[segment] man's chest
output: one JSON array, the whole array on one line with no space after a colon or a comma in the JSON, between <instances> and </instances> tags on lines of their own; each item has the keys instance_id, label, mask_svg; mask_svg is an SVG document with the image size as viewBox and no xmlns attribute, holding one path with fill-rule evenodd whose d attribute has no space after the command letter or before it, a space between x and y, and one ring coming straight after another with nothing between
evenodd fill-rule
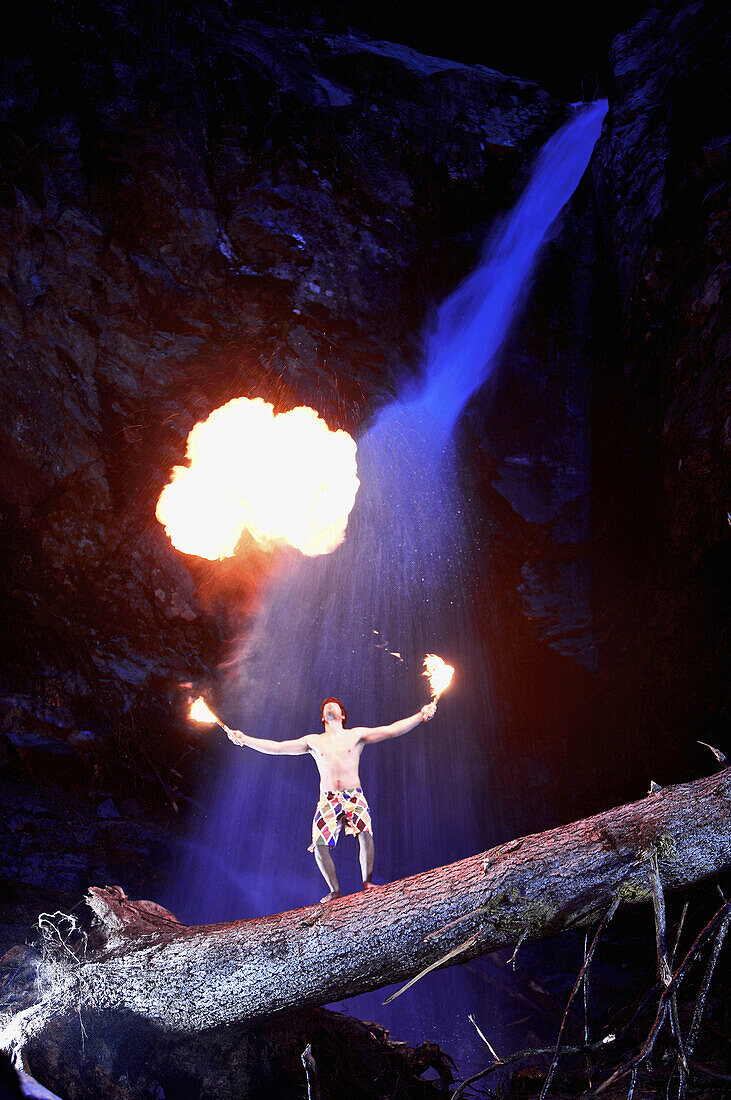
<instances>
[{"instance_id":1,"label":"man's chest","mask_svg":"<svg viewBox=\"0 0 731 1100\"><path fill-rule=\"evenodd\" d=\"M361 752L361 742L353 736L348 734L343 734L333 737L325 735L319 737L314 749L315 755L329 764L342 764L351 763L359 759Z\"/></svg>"}]
</instances>

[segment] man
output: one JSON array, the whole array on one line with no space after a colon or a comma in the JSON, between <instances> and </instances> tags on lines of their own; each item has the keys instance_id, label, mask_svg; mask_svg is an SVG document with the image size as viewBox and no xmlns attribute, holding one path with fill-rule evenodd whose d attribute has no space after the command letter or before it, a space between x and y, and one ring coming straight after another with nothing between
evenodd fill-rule
<instances>
[{"instance_id":1,"label":"man","mask_svg":"<svg viewBox=\"0 0 731 1100\"><path fill-rule=\"evenodd\" d=\"M320 795L313 821L311 850L330 891L321 901L325 902L340 897L340 889L330 849L335 846L344 820L346 834L358 836L359 858L364 890L372 888L374 849L370 811L360 784L358 765L364 745L401 736L435 716L436 703L427 704L415 715L386 726L345 729L346 711L338 699L332 697L322 703L321 714L324 732L282 742L252 737L242 732L224 727L230 740L239 745L249 747L265 754L280 755L303 755L311 752L320 773Z\"/></svg>"}]
</instances>

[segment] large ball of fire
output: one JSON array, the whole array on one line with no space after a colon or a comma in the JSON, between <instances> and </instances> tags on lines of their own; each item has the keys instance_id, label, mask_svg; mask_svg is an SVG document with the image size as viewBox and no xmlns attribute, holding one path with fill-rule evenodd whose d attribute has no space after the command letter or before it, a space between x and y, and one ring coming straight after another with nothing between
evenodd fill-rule
<instances>
[{"instance_id":1,"label":"large ball of fire","mask_svg":"<svg viewBox=\"0 0 731 1100\"><path fill-rule=\"evenodd\" d=\"M331 431L313 408L301 407L276 415L272 405L260 399L237 398L217 409L193 428L188 437L186 456L190 465L173 467L172 478L159 497L156 514L177 550L213 560L232 556L245 528L260 541L283 540L308 556L330 553L342 542L358 488L355 441L344 430Z\"/></svg>"}]
</instances>

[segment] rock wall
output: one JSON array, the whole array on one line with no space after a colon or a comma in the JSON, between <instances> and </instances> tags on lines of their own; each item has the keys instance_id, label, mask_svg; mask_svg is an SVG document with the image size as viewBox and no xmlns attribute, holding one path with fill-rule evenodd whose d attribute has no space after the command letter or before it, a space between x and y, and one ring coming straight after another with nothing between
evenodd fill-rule
<instances>
[{"instance_id":1,"label":"rock wall","mask_svg":"<svg viewBox=\"0 0 731 1100\"><path fill-rule=\"evenodd\" d=\"M528 155L560 118L561 108L535 85L352 35L297 34L236 20L211 3L161 24L154 12L134 5L99 5L93 22L82 6L48 4L5 66L2 299L4 421L0 433L3 571L7 589L5 688L62 708L88 730L132 710L146 727L171 724L178 683L206 676L215 665L223 643L239 626L269 558L253 545L241 563L213 570L172 550L154 517L155 502L193 424L229 397L256 394L275 400L280 408L306 401L342 427L357 425L374 399L391 393L413 356L413 342L428 303L468 265L483 226L512 196Z\"/></svg>"},{"instance_id":2,"label":"rock wall","mask_svg":"<svg viewBox=\"0 0 731 1100\"><path fill-rule=\"evenodd\" d=\"M661 783L713 762L694 741L722 742L729 705L723 655L728 644L727 481L729 407L725 373L729 352L728 315L723 310L729 279L729 134L724 89L729 79L729 13L718 3L675 4L651 10L633 30L615 40L611 53L614 80L609 126L597 150L594 172L603 229L605 335L594 386L593 420L594 448L595 608L606 721L633 735L616 743L608 765L628 777L641 760Z\"/></svg>"},{"instance_id":3,"label":"rock wall","mask_svg":"<svg viewBox=\"0 0 731 1100\"><path fill-rule=\"evenodd\" d=\"M597 788L597 762L604 733L597 716L598 651L593 599L591 401L600 337L595 287L601 280L598 213L591 179L585 178L557 223L544 250L529 297L487 385L470 406L462 426L462 444L472 493L483 505L477 536L484 550L481 584L486 641L494 659L499 712L494 790L501 791L511 836L580 817L611 797L604 782Z\"/></svg>"},{"instance_id":4,"label":"rock wall","mask_svg":"<svg viewBox=\"0 0 731 1100\"><path fill-rule=\"evenodd\" d=\"M5 593L2 719L4 760L17 778L42 788L50 776L92 795L90 815L111 797L184 806L200 742L183 724L181 684L208 680L232 636L240 631L271 557L252 543L238 561L215 568L173 552L154 517L155 502L193 424L230 396L263 395L283 407L310 402L338 426L356 428L416 364L416 337L431 303L471 268L487 224L515 196L532 153L565 112L534 84L349 33L242 22L214 3L163 13L142 4L98 5L92 18L82 5L47 3L20 15L7 42L3 89L2 264L3 422L0 426L0 515ZM513 333L488 390L474 401L461 431L466 478L481 504L478 526L489 629L497 632L505 791L521 790L512 825L518 833L638 795L647 780L683 778L706 762L689 749L696 737L714 741L722 700L723 429L721 296L726 284L726 145L720 109L725 35L720 4L704 3L656 8L611 47L611 109L593 166L549 242L523 320ZM98 866L90 854L80 876Z\"/></svg>"},{"instance_id":5,"label":"rock wall","mask_svg":"<svg viewBox=\"0 0 731 1100\"><path fill-rule=\"evenodd\" d=\"M14 887L7 921L17 930L46 887L54 905L73 903L84 883L100 877L146 891L170 855L159 848L158 826L172 811L189 806L200 779L202 739L183 721L184 685L210 681L230 639L245 627L248 610L271 560L268 552L250 542L239 560L216 566L174 552L154 515L155 503L194 423L231 396L264 396L282 409L305 402L320 410L333 426L356 428L414 366L417 334L432 302L471 268L486 225L515 195L532 152L559 123L565 110L534 84L351 34L271 29L212 2L171 10L136 3L87 5L48 3L18 13L5 44L2 93L1 302L0 517L4 604L0 717L10 837L3 874ZM98 817L111 798L120 819ZM68 813L74 790L83 796L77 815Z\"/></svg>"},{"instance_id":6,"label":"rock wall","mask_svg":"<svg viewBox=\"0 0 731 1100\"><path fill-rule=\"evenodd\" d=\"M509 801L517 833L642 795L652 777L662 783L705 772L713 759L696 739L723 744L728 701L723 655L727 648L728 538L724 473L728 452L728 406L724 374L729 336L722 304L728 281L728 137L722 90L728 82L728 27L720 4L673 4L652 10L636 27L616 39L610 52L610 109L591 167L548 242L530 298L487 387L472 404L462 430L473 490L486 509L479 537L485 551L483 618L499 640L496 657L503 740L498 788L521 796Z\"/></svg>"},{"instance_id":7,"label":"rock wall","mask_svg":"<svg viewBox=\"0 0 731 1100\"><path fill-rule=\"evenodd\" d=\"M0 699L1 945L19 942L40 909L73 908L89 881L112 881L154 898L156 877L173 857L172 811L191 807L202 764L201 740L182 722L180 685L212 678L229 638L241 630L271 558L252 543L239 561L215 569L175 553L154 518L154 503L194 423L230 396L263 395L283 408L310 402L337 425L356 429L416 365L416 338L431 303L471 268L487 225L516 195L533 151L563 118L564 108L531 83L340 31L271 29L210 2L169 10L138 3L98 4L92 18L81 4L47 2L20 13L4 45L0 175L1 334L0 517L4 612ZM487 390L474 401L460 429L464 474L476 504L486 627L497 640L502 786L516 834L643 794L651 777L663 783L709 770L696 738L719 744L727 703L724 691L726 502L723 497L728 415L722 384L729 340L721 307L728 280L728 144L723 115L728 33L720 3L662 4L611 46L610 113L592 167L547 246L531 298ZM293 1088L302 1084L292 1046Z\"/></svg>"}]
</instances>

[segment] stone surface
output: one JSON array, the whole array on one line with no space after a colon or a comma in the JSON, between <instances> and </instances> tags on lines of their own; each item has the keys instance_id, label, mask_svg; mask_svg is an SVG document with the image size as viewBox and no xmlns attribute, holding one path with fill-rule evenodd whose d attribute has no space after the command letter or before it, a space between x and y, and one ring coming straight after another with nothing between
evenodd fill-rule
<instances>
[{"instance_id":1,"label":"stone surface","mask_svg":"<svg viewBox=\"0 0 731 1100\"><path fill-rule=\"evenodd\" d=\"M415 1049L390 1040L386 1029L323 1010L309 1012L287 1013L258 1025L212 1028L193 1036L176 1036L110 1013L96 1022L86 1041L83 1062L71 1065L61 1054L67 1043L77 1043L78 1021L57 1024L52 1041L35 1046L28 1059L36 1076L53 1083L65 1100L82 1100L93 1095L115 1100L238 1100L242 1096L273 1100L298 1100L307 1094L307 1078L301 1057L309 1044L320 1100L336 1100L345 1094L359 1100L396 1094L408 1100L419 1100L448 1095L435 1080L420 1079L434 1061L449 1074L449 1064L434 1043L425 1043Z\"/></svg>"},{"instance_id":2,"label":"stone surface","mask_svg":"<svg viewBox=\"0 0 731 1100\"><path fill-rule=\"evenodd\" d=\"M154 894L175 853L166 814L130 797L112 799L107 792L80 787L80 775L92 776L70 749L61 780L55 753L33 759L31 767L10 752L0 758L3 773L0 782L0 826L3 838L0 854L0 952L32 939L39 912L75 911L78 900L90 881L123 882L131 889L144 882L148 893ZM110 802L117 810L113 815Z\"/></svg>"},{"instance_id":3,"label":"stone surface","mask_svg":"<svg viewBox=\"0 0 731 1100\"><path fill-rule=\"evenodd\" d=\"M245 625L246 610L271 557L252 544L239 561L219 570L174 552L154 516L155 503L195 421L232 396L264 395L280 407L312 403L335 425L351 427L362 419L367 403L394 390L413 356L413 340L430 299L467 266L484 224L513 196L527 157L561 118L562 109L534 84L351 34L297 33L238 20L215 5L200 5L195 37L185 16L161 28L154 13L127 20L125 7L100 5L94 16L48 5L43 38L19 42L5 70L0 325L5 366L0 393L7 414L0 432L0 512L8 611L4 623L6 684L46 709L52 696L87 730L126 714L142 728L180 724L180 683L209 678L227 640ZM55 35L66 49L46 47Z\"/></svg>"},{"instance_id":4,"label":"stone surface","mask_svg":"<svg viewBox=\"0 0 731 1100\"><path fill-rule=\"evenodd\" d=\"M484 517L478 536L486 557L484 628L499 640L494 650L502 713L501 788L522 793L511 803L516 832L535 827L535 807L547 807L547 821L564 820L639 793L652 775L676 780L709 766L695 739L723 743L728 701L723 655L728 646L728 525L726 513L728 322L722 304L728 281L728 130L721 90L728 82L728 29L722 5L673 3L650 11L636 27L615 39L610 55L610 109L589 173L562 215L537 271L533 290L487 387L472 404L462 436L472 495L483 501Z\"/></svg>"},{"instance_id":5,"label":"stone surface","mask_svg":"<svg viewBox=\"0 0 731 1100\"><path fill-rule=\"evenodd\" d=\"M632 30L616 39L612 49L614 83L610 124L598 147L594 168L608 281L603 288L607 330L594 384L593 417L594 438L595 612L599 629L600 688L621 725L635 732L627 745L617 745L608 761L612 768L634 771L641 755L655 778L677 776L686 758L705 766L693 740L723 741L728 711L728 685L723 656L728 644L728 548L730 531L727 516L729 329L721 299L728 296L729 256L728 117L722 90L729 82L729 15L721 3L689 3L655 8Z\"/></svg>"},{"instance_id":6,"label":"stone surface","mask_svg":"<svg viewBox=\"0 0 731 1100\"><path fill-rule=\"evenodd\" d=\"M197 5L195 16L160 22L155 12L102 4L94 12L42 3L17 21L29 31L8 40L2 87L4 169L0 191L0 329L4 366L0 383L0 548L4 587L0 745L6 767L1 815L9 837L2 859L4 944L22 942L40 910L65 909L90 881L113 881L154 896L156 869L170 866L179 810L201 781L207 736L183 720L187 693L212 682L227 645L241 630L272 555L250 542L238 560L215 566L174 552L154 516L155 503L194 423L231 396L262 395L280 407L311 403L335 426L356 427L413 367L416 335L430 303L470 268L486 225L514 197L531 154L563 117L564 109L532 83L347 33L293 32L238 20L214 4Z\"/></svg>"}]
</instances>

